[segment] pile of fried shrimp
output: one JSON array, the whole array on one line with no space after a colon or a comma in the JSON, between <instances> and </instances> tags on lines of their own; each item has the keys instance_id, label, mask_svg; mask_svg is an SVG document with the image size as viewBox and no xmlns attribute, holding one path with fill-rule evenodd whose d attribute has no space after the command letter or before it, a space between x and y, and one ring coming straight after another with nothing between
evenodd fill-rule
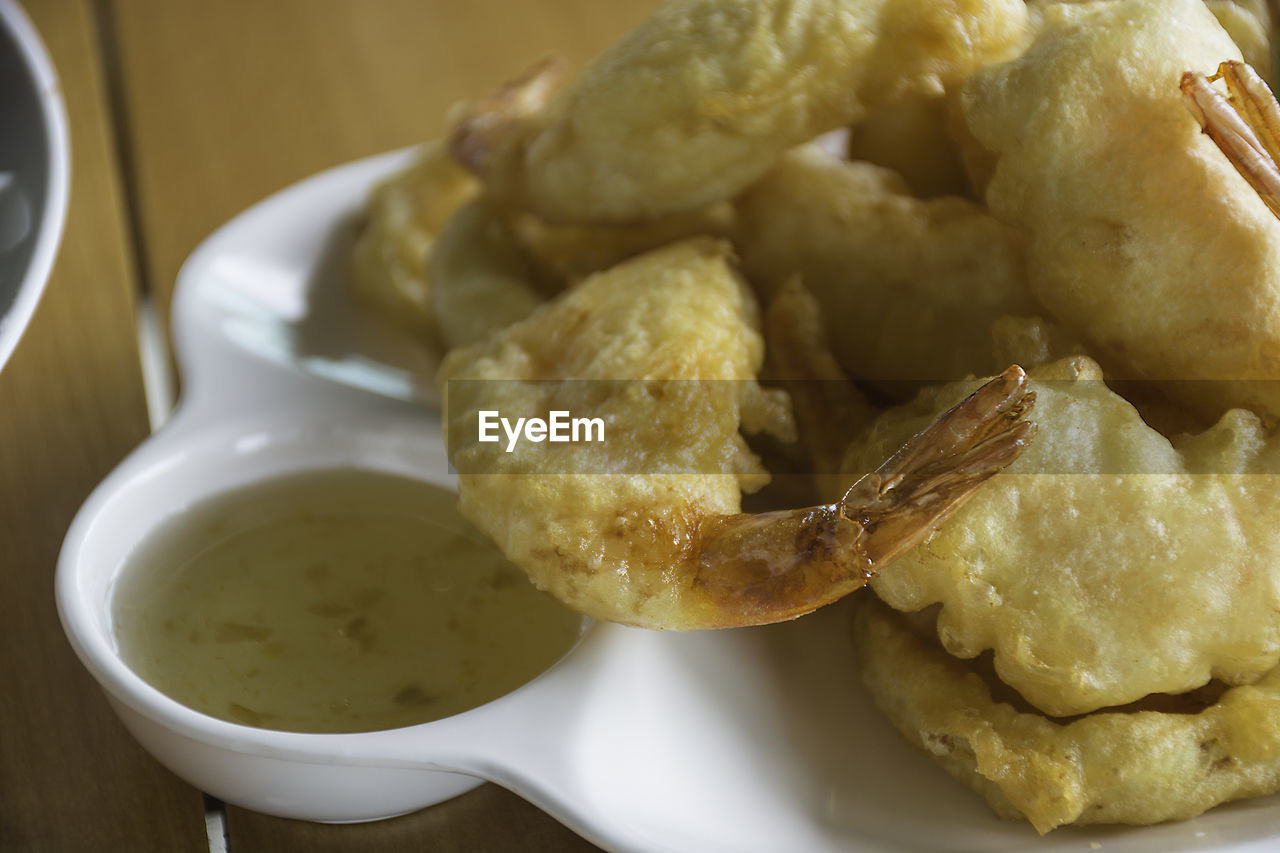
<instances>
[{"instance_id":1,"label":"pile of fried shrimp","mask_svg":"<svg viewBox=\"0 0 1280 853\"><path fill-rule=\"evenodd\" d=\"M450 115L450 133L372 193L350 268L357 293L443 355L440 379L461 511L541 588L591 617L669 631L753 625L794 618L859 589L853 631L863 682L902 736L987 800L997 815L1028 820L1040 833L1068 823L1148 823L1187 818L1225 801L1280 791L1280 342L1280 111L1264 82L1272 73L1271 21L1264 0L673 0L576 74L550 58L491 94L474 93ZM481 409L532 415L562 409L600 417L615 440L557 448L472 441Z\"/></svg>"}]
</instances>

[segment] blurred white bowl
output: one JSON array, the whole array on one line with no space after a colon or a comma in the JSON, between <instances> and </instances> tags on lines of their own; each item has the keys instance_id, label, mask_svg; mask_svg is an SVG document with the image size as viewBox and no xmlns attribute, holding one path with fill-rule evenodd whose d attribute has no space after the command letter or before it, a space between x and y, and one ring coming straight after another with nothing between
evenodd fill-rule
<instances>
[{"instance_id":1,"label":"blurred white bowl","mask_svg":"<svg viewBox=\"0 0 1280 853\"><path fill-rule=\"evenodd\" d=\"M0 147L0 368L4 365L29 322L53 266L66 215L69 179L69 147L67 123L56 72L33 25L14 0L0 0Z\"/></svg>"}]
</instances>

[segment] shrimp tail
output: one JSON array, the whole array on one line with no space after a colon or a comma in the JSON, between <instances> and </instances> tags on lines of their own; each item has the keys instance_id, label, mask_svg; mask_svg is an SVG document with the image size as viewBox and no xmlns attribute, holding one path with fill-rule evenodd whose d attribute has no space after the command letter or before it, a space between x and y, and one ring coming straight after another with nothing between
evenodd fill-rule
<instances>
[{"instance_id":1,"label":"shrimp tail","mask_svg":"<svg viewBox=\"0 0 1280 853\"><path fill-rule=\"evenodd\" d=\"M1223 61L1213 76L1188 71L1183 73L1180 82L1185 104L1199 123L1204 133L1210 137L1240 174L1254 189L1273 214L1280 217L1280 106L1266 83L1250 65L1236 61ZM1211 84L1220 79L1226 84L1227 94L1223 94Z\"/></svg>"},{"instance_id":2,"label":"shrimp tail","mask_svg":"<svg viewBox=\"0 0 1280 853\"><path fill-rule=\"evenodd\" d=\"M1036 424L1025 419L1035 400L1022 369L1013 365L917 434L875 471L857 480L838 503L796 510L706 518L695 545L697 569L691 584L704 603L701 627L728 627L763 624L798 617L866 585L880 570L925 538L961 506L976 489L1015 460L1034 437Z\"/></svg>"},{"instance_id":3,"label":"shrimp tail","mask_svg":"<svg viewBox=\"0 0 1280 853\"><path fill-rule=\"evenodd\" d=\"M955 512L977 488L1016 459L1036 433L1036 423L1024 419L1034 404L1035 393L1026 390L1025 372L1015 364L933 422L877 469L854 483L838 504L841 516L861 527L862 551L873 573L916 545Z\"/></svg>"},{"instance_id":4,"label":"shrimp tail","mask_svg":"<svg viewBox=\"0 0 1280 853\"><path fill-rule=\"evenodd\" d=\"M542 111L566 74L567 64L559 56L548 56L531 67L519 78L508 83L486 98L461 104L450 118L454 128L448 139L449 150L456 160L468 170L482 177L487 173L496 148L519 135L521 127Z\"/></svg>"}]
</instances>

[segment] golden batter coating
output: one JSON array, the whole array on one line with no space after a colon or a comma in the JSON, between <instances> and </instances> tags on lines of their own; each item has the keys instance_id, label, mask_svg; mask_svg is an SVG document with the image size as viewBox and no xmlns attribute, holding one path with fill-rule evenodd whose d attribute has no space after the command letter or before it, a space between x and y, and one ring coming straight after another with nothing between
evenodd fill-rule
<instances>
[{"instance_id":1,"label":"golden batter coating","mask_svg":"<svg viewBox=\"0 0 1280 853\"><path fill-rule=\"evenodd\" d=\"M797 273L819 306L828 342L843 368L854 378L881 382L889 392L906 399L922 385L993 373L1011 362L994 363L991 322L1004 314L1032 314L1037 310L1028 290L1021 236L972 202L952 197L924 201L911 196L897 175L871 164L841 161L811 145L791 151L764 177L739 198L739 245L747 278L769 294Z\"/></svg>"},{"instance_id":2,"label":"golden batter coating","mask_svg":"<svg viewBox=\"0 0 1280 853\"><path fill-rule=\"evenodd\" d=\"M1232 406L1249 407L1274 420L1280 413L1280 319L1280 223L1197 124L1183 104L1178 82L1184 71L1213 72L1224 59L1239 59L1239 51L1200 0L1120 0L1044 6L1042 26L1029 50L1010 63L981 70L965 83L961 97L964 117L974 138L999 158L985 196L994 215L1028 234L1030 288L1055 319L1086 341L1119 377L1159 380L1168 395L1196 408L1210 421Z\"/></svg>"},{"instance_id":3,"label":"golden batter coating","mask_svg":"<svg viewBox=\"0 0 1280 853\"><path fill-rule=\"evenodd\" d=\"M672 0L592 62L567 88L550 95L552 70L545 65L488 100L470 105L451 139L459 159L482 177L488 193L505 204L526 209L552 222L635 222L695 209L731 197L764 173L785 150L858 119L866 110L918 93L937 94L985 64L1011 55L1026 41L1028 17L1021 0Z\"/></svg>"},{"instance_id":4,"label":"golden batter coating","mask_svg":"<svg viewBox=\"0 0 1280 853\"><path fill-rule=\"evenodd\" d=\"M1145 710L1140 706L1056 720L1000 700L971 664L949 656L877 601L859 601L854 633L862 677L877 704L908 742L927 753L951 775L982 795L1001 817L1029 820L1041 834L1063 824L1147 824L1189 818L1223 802L1280 791L1280 669L1269 670L1254 684L1226 689L1221 695L1182 699L1152 697L1147 704L1173 706L1171 710Z\"/></svg>"},{"instance_id":5,"label":"golden batter coating","mask_svg":"<svg viewBox=\"0 0 1280 853\"><path fill-rule=\"evenodd\" d=\"M649 250L695 236L720 236L732 230L733 209L726 204L635 226L552 226L526 213L498 210L489 199L476 198L461 206L444 224L431 247L426 266L432 286L427 295L444 350L478 341L524 317L547 298L588 275Z\"/></svg>"},{"instance_id":6,"label":"golden batter coating","mask_svg":"<svg viewBox=\"0 0 1280 853\"><path fill-rule=\"evenodd\" d=\"M349 269L353 291L387 318L420 335L426 342L434 342L438 333L426 260L439 232L454 211L478 192L478 182L452 159L440 141L425 145L410 165L373 189L366 203L365 218L354 246Z\"/></svg>"},{"instance_id":7,"label":"golden batter coating","mask_svg":"<svg viewBox=\"0 0 1280 853\"><path fill-rule=\"evenodd\" d=\"M1021 371L1013 367L906 442L832 505L743 515L740 492L761 486L769 478L739 432L767 430L792 439L794 428L785 394L763 390L755 380L764 356L755 299L729 264L727 243L700 238L648 253L591 278L480 344L453 350L442 366L452 461L459 472L460 510L540 586L573 608L598 618L654 628L683 629L741 626L793 618L855 590L923 537L1025 447L1035 428L1023 419L1032 402ZM519 447L478 440L481 411L547 418L552 410L602 419L603 440L556 445L527 442Z\"/></svg>"},{"instance_id":8,"label":"golden batter coating","mask_svg":"<svg viewBox=\"0 0 1280 853\"><path fill-rule=\"evenodd\" d=\"M1272 16L1266 0L1205 0L1205 4L1240 49L1245 61L1270 80L1274 70L1274 59L1272 49Z\"/></svg>"},{"instance_id":9,"label":"golden batter coating","mask_svg":"<svg viewBox=\"0 0 1280 853\"><path fill-rule=\"evenodd\" d=\"M1145 424L1131 404L1107 388L1095 363L1077 356L1030 372L1030 386L1036 393L1040 435L1026 454L958 511L952 520L875 582L876 594L897 609L914 612L941 603L936 629L946 650L970 659L991 648L998 677L1046 714L1069 715L1132 702L1150 693L1178 693L1198 688L1213 678L1234 684L1254 681L1280 660L1280 495L1270 475L1280 470L1280 440L1267 436L1256 416L1237 409L1209 430L1173 443ZM862 470L973 385L959 383L884 414L844 462L847 472Z\"/></svg>"}]
</instances>

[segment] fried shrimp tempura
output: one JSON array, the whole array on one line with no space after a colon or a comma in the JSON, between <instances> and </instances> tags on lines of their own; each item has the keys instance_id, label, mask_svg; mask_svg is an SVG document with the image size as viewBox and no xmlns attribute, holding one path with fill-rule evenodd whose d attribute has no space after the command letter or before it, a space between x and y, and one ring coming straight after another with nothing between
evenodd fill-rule
<instances>
[{"instance_id":1,"label":"fried shrimp tempura","mask_svg":"<svg viewBox=\"0 0 1280 853\"><path fill-rule=\"evenodd\" d=\"M979 71L965 83L961 97L965 122L976 139L998 157L985 197L993 214L1028 234L1030 288L1058 322L1084 339L1118 377L1159 380L1165 392L1211 420L1233 406L1250 408L1275 421L1280 414L1280 295L1280 222L1197 124L1183 104L1178 81L1185 70L1212 73L1224 59L1239 59L1239 51L1200 0L1120 0L1081 4L1049 4L1043 8L1043 25L1031 47L1013 62Z\"/></svg>"},{"instance_id":2,"label":"fried shrimp tempura","mask_svg":"<svg viewBox=\"0 0 1280 853\"><path fill-rule=\"evenodd\" d=\"M441 141L427 144L408 167L373 189L366 204L365 219L353 249L350 268L353 291L391 320L433 342L437 333L436 315L431 300L427 258L438 233L455 210L478 192L478 182L450 157Z\"/></svg>"},{"instance_id":3,"label":"fried shrimp tempura","mask_svg":"<svg viewBox=\"0 0 1280 853\"><path fill-rule=\"evenodd\" d=\"M914 93L937 94L986 63L1012 55L1025 41L1029 17L1021 0L673 0L591 63L569 87L548 96L550 70L541 69L489 100L472 104L455 129L451 146L461 161L483 178L487 193L505 205L529 210L548 221L573 223L642 221L728 199L764 173L786 149L851 123L868 110Z\"/></svg>"},{"instance_id":4,"label":"fried shrimp tempura","mask_svg":"<svg viewBox=\"0 0 1280 853\"><path fill-rule=\"evenodd\" d=\"M478 341L524 317L547 298L589 274L605 269L627 258L687 237L724 235L732 229L734 210L728 205L715 205L687 214L635 226L555 226L518 212L501 212L483 197L462 206L444 225L431 250L427 267L432 284L427 300L439 328L439 338L445 351Z\"/></svg>"},{"instance_id":5,"label":"fried shrimp tempura","mask_svg":"<svg viewBox=\"0 0 1280 853\"><path fill-rule=\"evenodd\" d=\"M794 618L875 580L856 616L855 638L866 684L899 730L1008 817L1025 815L1041 833L1065 823L1144 823L1189 817L1222 801L1280 790L1280 432L1280 262L1280 115L1239 60L1241 53L1265 75L1272 64L1268 0L672 0L568 83L554 60L452 115L450 139L375 193L354 262L359 288L449 352L441 369L450 460L459 473L460 510L534 581L569 606L599 619L674 631L752 625ZM600 421L599 438L553 445L545 425L556 413ZM531 430L481 435L494 416L543 420L542 441ZM778 475L752 502L803 509L746 513L741 498L771 480L759 451Z\"/></svg>"},{"instance_id":6,"label":"fried shrimp tempura","mask_svg":"<svg viewBox=\"0 0 1280 853\"><path fill-rule=\"evenodd\" d=\"M1271 42L1272 16L1266 0L1205 0L1205 4L1240 49L1245 61L1267 78L1271 79L1274 63Z\"/></svg>"},{"instance_id":7,"label":"fried shrimp tempura","mask_svg":"<svg viewBox=\"0 0 1280 853\"><path fill-rule=\"evenodd\" d=\"M736 212L728 202L715 204L690 212L662 218L636 225L552 225L521 211L508 211L507 220L511 229L536 265L540 276L564 283L576 283L589 275L606 269L629 258L682 240L700 236L726 238L734 233Z\"/></svg>"},{"instance_id":8,"label":"fried shrimp tempura","mask_svg":"<svg viewBox=\"0 0 1280 853\"><path fill-rule=\"evenodd\" d=\"M884 383L888 392L907 398L922 385L991 373L1007 365L993 363L990 324L1002 314L1034 314L1037 308L1028 291L1021 236L973 203L954 197L923 201L910 196L895 174L871 165L839 160L810 145L790 152L764 177L738 199L739 235L744 271L752 282L770 294L797 273L820 307L826 336L838 361L852 377Z\"/></svg>"},{"instance_id":9,"label":"fried shrimp tempura","mask_svg":"<svg viewBox=\"0 0 1280 853\"><path fill-rule=\"evenodd\" d=\"M941 603L936 630L948 653L970 659L991 648L998 678L1047 715L1070 715L1133 702L1150 693L1185 693L1215 678L1232 685L1255 681L1280 661L1280 495L1270 475L1280 471L1280 438L1269 437L1256 416L1236 409L1207 431L1172 442L1145 424L1132 405L1105 386L1096 364L1079 356L1028 372L1037 398L1038 439L1021 459L983 489L925 544L909 553L874 583L877 595L898 610L916 611ZM970 382L923 394L915 403L885 412L845 461L846 471L868 470L878 456L973 386Z\"/></svg>"},{"instance_id":10,"label":"fried shrimp tempura","mask_svg":"<svg viewBox=\"0 0 1280 853\"><path fill-rule=\"evenodd\" d=\"M452 461L459 472L460 510L538 584L569 606L597 618L654 628L687 629L741 626L793 618L851 592L933 529L979 486L1019 454L1035 430L1023 417L1032 404L1014 367L916 436L833 505L753 515L741 513L741 491L763 485L768 476L739 434L742 428L788 435L795 429L784 397L755 383L763 355L756 302L729 264L725 243L701 238L651 252L599 274L478 345L451 351L442 367ZM610 433L603 441L561 445L553 454L544 443L513 448L457 438L477 436L481 409L536 417L561 408L602 418Z\"/></svg>"},{"instance_id":11,"label":"fried shrimp tempura","mask_svg":"<svg viewBox=\"0 0 1280 853\"><path fill-rule=\"evenodd\" d=\"M1211 703L1197 697L1182 700L1186 708L1175 710L1144 709L1142 705L1057 721L998 698L969 662L955 659L905 625L901 617L873 600L861 602L855 618L855 640L862 677L877 704L907 741L934 758L948 773L979 793L1000 817L1028 819L1041 834L1063 824L1147 824L1193 817L1222 802L1280 791L1280 669L1269 670L1253 684L1228 688Z\"/></svg>"},{"instance_id":12,"label":"fried shrimp tempura","mask_svg":"<svg viewBox=\"0 0 1280 853\"><path fill-rule=\"evenodd\" d=\"M482 340L532 312L545 298L535 287L531 262L511 230L482 197L464 205L445 225L430 255L428 270L434 285L430 292L431 305L438 320L440 336L445 351Z\"/></svg>"},{"instance_id":13,"label":"fried shrimp tempura","mask_svg":"<svg viewBox=\"0 0 1280 853\"><path fill-rule=\"evenodd\" d=\"M827 335L822 326L822 309L798 277L793 277L772 300L765 313L764 327L767 350L764 377L786 389L793 405L799 441L796 451L806 458L801 461L813 475L817 494L826 494L839 486L840 465L851 435L861 432L874 418L876 411L865 396L849 378L830 351Z\"/></svg>"}]
</instances>

